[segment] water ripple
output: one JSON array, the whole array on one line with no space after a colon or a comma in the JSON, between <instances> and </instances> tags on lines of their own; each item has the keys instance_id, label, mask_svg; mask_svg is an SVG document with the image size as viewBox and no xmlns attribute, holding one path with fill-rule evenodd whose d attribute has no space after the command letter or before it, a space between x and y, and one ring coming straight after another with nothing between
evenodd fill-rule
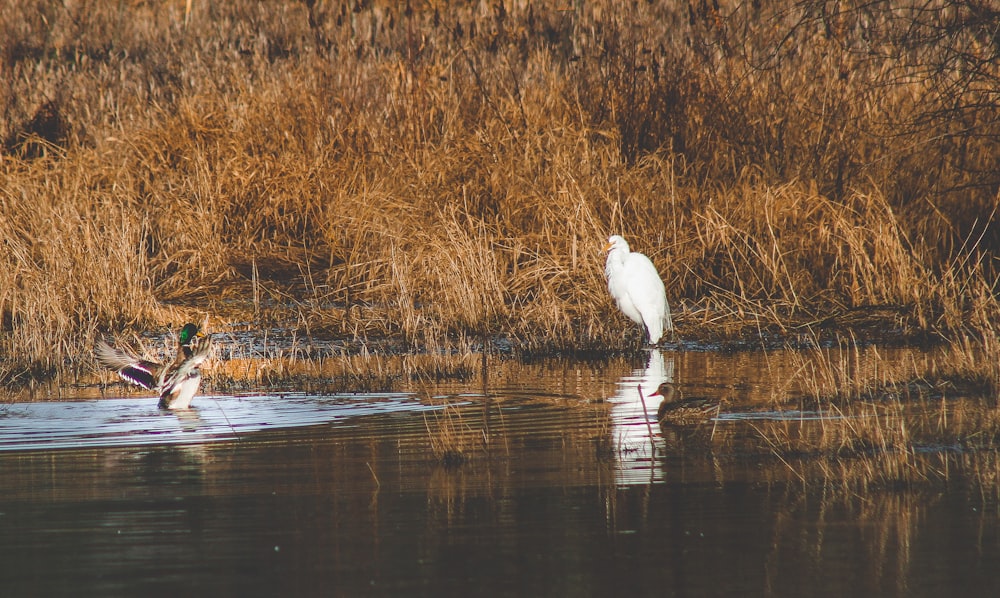
<instances>
[{"instance_id":1,"label":"water ripple","mask_svg":"<svg viewBox=\"0 0 1000 598\"><path fill-rule=\"evenodd\" d=\"M155 401L148 398L132 398L11 404L0 413L0 451L164 444L180 444L239 439L243 433L318 425L344 425L347 419L371 414L433 410L438 407L421 404L414 395L405 393L325 395L313 395L302 393L243 396L203 396L198 398L195 409L167 411L158 409Z\"/></svg>"}]
</instances>

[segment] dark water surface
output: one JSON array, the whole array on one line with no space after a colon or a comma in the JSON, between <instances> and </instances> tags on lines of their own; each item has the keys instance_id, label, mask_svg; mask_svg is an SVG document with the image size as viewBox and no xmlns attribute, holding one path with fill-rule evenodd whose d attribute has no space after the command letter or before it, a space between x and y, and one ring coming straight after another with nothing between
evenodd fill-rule
<instances>
[{"instance_id":1,"label":"dark water surface","mask_svg":"<svg viewBox=\"0 0 1000 598\"><path fill-rule=\"evenodd\" d=\"M949 470L939 481L867 489L844 481L856 471L823 461L809 468L761 453L741 454L728 439L757 420L732 414L768 414L795 364L771 354L682 354L590 363L554 360L533 364L499 364L474 383L411 388L397 393L314 395L300 393L199 396L191 413L160 412L154 399L134 397L16 403L0 407L0 593L5 596L54 595L362 595L706 595L883 596L1000 595L1000 516L994 469L986 472L974 454L935 454L936 468ZM638 389L666 379L729 401L728 416L693 431L670 432L647 426Z\"/></svg>"}]
</instances>

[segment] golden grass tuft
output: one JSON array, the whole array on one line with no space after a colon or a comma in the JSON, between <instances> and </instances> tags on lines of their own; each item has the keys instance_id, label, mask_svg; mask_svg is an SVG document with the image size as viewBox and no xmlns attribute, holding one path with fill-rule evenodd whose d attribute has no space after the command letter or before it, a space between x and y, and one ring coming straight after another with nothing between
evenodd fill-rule
<instances>
[{"instance_id":1,"label":"golden grass tuft","mask_svg":"<svg viewBox=\"0 0 1000 598\"><path fill-rule=\"evenodd\" d=\"M469 461L485 443L485 430L473 428L463 420L461 408L445 405L441 411L432 412L429 416L425 414L425 424L427 431L431 450L436 460L445 467L458 467Z\"/></svg>"}]
</instances>

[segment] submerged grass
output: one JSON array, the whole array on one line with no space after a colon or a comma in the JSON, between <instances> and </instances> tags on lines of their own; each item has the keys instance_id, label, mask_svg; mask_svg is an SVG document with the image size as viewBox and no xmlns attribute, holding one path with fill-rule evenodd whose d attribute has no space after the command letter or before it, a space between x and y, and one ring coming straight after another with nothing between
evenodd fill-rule
<instances>
[{"instance_id":1,"label":"submerged grass","mask_svg":"<svg viewBox=\"0 0 1000 598\"><path fill-rule=\"evenodd\" d=\"M176 3L49 2L0 9L0 108L0 240L0 359L7 379L86 360L96 333L174 323L206 313L351 338L398 337L412 347L449 345L457 339L500 334L526 350L621 346L633 332L605 295L600 249L609 232L620 232L656 262L678 307L682 335L733 336L857 327L873 320L907 334L994 335L1000 116L996 10L976 1L831 8L824 2L643 4L624 12L609 2L454 4L268 2L193 3L188 13Z\"/></svg>"},{"instance_id":2,"label":"submerged grass","mask_svg":"<svg viewBox=\"0 0 1000 598\"><path fill-rule=\"evenodd\" d=\"M457 467L467 463L484 443L485 435L483 431L474 429L463 421L461 408L456 408L446 405L441 411L424 416L431 451L438 462L446 467Z\"/></svg>"},{"instance_id":3,"label":"submerged grass","mask_svg":"<svg viewBox=\"0 0 1000 598\"><path fill-rule=\"evenodd\" d=\"M843 491L863 494L874 488L890 488L949 480L949 467L962 468L969 463L995 462L995 454L1000 445L1000 412L997 405L996 382L988 368L975 365L990 359L982 341L946 344L928 352L906 351L907 358L886 357L879 347L850 344L801 350L788 353L790 375L783 386L775 388L767 408L790 416L749 418L744 428L721 426L727 432L721 442L739 446L742 453L769 452L802 480L811 479L836 480ZM995 481L983 479L984 487L995 488Z\"/></svg>"}]
</instances>

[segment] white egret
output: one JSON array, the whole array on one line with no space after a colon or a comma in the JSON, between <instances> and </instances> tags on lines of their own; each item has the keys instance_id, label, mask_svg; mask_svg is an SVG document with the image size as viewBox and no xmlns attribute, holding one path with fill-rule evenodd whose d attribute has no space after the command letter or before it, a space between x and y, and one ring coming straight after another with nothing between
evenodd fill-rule
<instances>
[{"instance_id":1,"label":"white egret","mask_svg":"<svg viewBox=\"0 0 1000 598\"><path fill-rule=\"evenodd\" d=\"M640 253L631 251L629 245L621 235L611 235L605 248L607 255L605 273L609 291L621 311L634 322L645 327L650 343L654 345L660 341L665 331L673 333L673 325L664 285L655 267L648 257Z\"/></svg>"}]
</instances>

